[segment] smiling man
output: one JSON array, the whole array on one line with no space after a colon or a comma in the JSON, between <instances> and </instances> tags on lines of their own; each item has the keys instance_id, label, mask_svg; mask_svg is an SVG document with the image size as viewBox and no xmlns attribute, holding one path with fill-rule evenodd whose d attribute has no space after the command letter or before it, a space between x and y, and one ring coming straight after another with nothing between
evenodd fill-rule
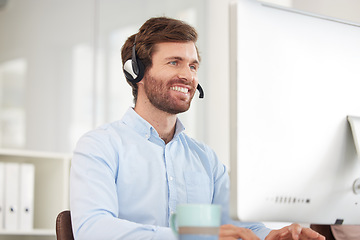
<instances>
[{"instance_id":1,"label":"smiling man","mask_svg":"<svg viewBox=\"0 0 360 240\"><path fill-rule=\"evenodd\" d=\"M138 83L138 96L135 107L135 112L137 113L154 127L163 141L167 144L173 137L177 118L176 114L187 111L189 109L191 101L195 93L198 84L197 73L199 63L197 55L197 51L193 42L187 42L183 43L175 42L156 43L152 57L152 65L146 73L143 80Z\"/></svg>"},{"instance_id":2,"label":"smiling man","mask_svg":"<svg viewBox=\"0 0 360 240\"><path fill-rule=\"evenodd\" d=\"M179 203L193 203L222 204L222 225L220 231L220 239L283 239L324 239L320 235L308 228L303 228L296 224L281 229L272 231L260 223L243 223L232 221L228 215L229 180L226 168L218 159L215 153L206 145L191 138L184 133L184 127L176 115L188 110L197 89L204 95L198 82L197 73L199 67L200 57L196 46L197 34L194 28L181 21L169 18L161 17L150 19L140 28L139 32L128 38L122 49L122 58L126 77L133 90L135 107L129 109L121 120L107 124L85 134L79 141L74 152L71 169L70 188L70 207L75 239L132 239L157 239L172 240L177 239L169 227L169 219Z\"/></svg>"}]
</instances>

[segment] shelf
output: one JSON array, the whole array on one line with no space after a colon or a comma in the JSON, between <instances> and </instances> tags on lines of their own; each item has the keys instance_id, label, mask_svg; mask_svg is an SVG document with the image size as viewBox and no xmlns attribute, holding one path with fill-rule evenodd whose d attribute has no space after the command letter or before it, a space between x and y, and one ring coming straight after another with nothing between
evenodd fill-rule
<instances>
[{"instance_id":1,"label":"shelf","mask_svg":"<svg viewBox=\"0 0 360 240\"><path fill-rule=\"evenodd\" d=\"M69 154L54 153L46 152L32 151L0 149L0 162L32 163L35 168L34 204L34 229L28 230L12 230L0 229L0 238L3 239L5 235L9 237L5 239L33 239L36 236L42 239L55 238L55 226L57 214L62 211L69 208L69 184L70 162L71 158Z\"/></svg>"},{"instance_id":2,"label":"shelf","mask_svg":"<svg viewBox=\"0 0 360 240\"><path fill-rule=\"evenodd\" d=\"M55 229L34 229L32 230L0 230L0 236L3 235L23 236L29 236L27 235L36 236L56 236L56 234Z\"/></svg>"}]
</instances>

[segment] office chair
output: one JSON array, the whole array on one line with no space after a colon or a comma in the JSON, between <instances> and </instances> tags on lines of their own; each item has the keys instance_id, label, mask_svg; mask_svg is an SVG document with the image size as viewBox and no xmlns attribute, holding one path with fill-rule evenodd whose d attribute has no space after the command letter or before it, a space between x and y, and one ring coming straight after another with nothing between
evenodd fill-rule
<instances>
[{"instance_id":1,"label":"office chair","mask_svg":"<svg viewBox=\"0 0 360 240\"><path fill-rule=\"evenodd\" d=\"M56 220L56 232L57 240L74 240L74 238L72 228L70 212L69 210L65 210L61 212L60 212L57 217Z\"/></svg>"}]
</instances>

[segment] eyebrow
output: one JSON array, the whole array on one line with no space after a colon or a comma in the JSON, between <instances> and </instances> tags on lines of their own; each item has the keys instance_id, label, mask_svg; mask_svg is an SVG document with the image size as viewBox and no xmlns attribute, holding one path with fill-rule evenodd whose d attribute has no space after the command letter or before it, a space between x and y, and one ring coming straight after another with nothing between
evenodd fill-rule
<instances>
[{"instance_id":1,"label":"eyebrow","mask_svg":"<svg viewBox=\"0 0 360 240\"><path fill-rule=\"evenodd\" d=\"M169 60L178 60L183 61L184 59L184 58L177 56L171 56L173 57L168 57L164 59L168 61ZM198 60L194 59L196 60L193 60L192 64L196 64L199 65L200 64Z\"/></svg>"}]
</instances>

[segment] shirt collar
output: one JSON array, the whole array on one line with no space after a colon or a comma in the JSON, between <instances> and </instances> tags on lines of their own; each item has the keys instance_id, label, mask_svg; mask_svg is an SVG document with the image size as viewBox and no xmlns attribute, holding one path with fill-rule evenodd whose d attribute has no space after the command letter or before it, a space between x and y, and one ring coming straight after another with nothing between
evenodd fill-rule
<instances>
[{"instance_id":1,"label":"shirt collar","mask_svg":"<svg viewBox=\"0 0 360 240\"><path fill-rule=\"evenodd\" d=\"M126 125L130 127L139 134L144 137L148 139L153 135L159 138L159 136L157 132L154 127L145 120L139 115L138 115L132 107L130 107L125 114L122 119L122 122ZM185 128L179 118L177 118L174 137L172 138L174 139L181 133L185 130Z\"/></svg>"},{"instance_id":2,"label":"shirt collar","mask_svg":"<svg viewBox=\"0 0 360 240\"><path fill-rule=\"evenodd\" d=\"M181 133L185 130L185 128L183 124L180 120L181 119L177 118L175 132L173 139L174 139Z\"/></svg>"}]
</instances>

